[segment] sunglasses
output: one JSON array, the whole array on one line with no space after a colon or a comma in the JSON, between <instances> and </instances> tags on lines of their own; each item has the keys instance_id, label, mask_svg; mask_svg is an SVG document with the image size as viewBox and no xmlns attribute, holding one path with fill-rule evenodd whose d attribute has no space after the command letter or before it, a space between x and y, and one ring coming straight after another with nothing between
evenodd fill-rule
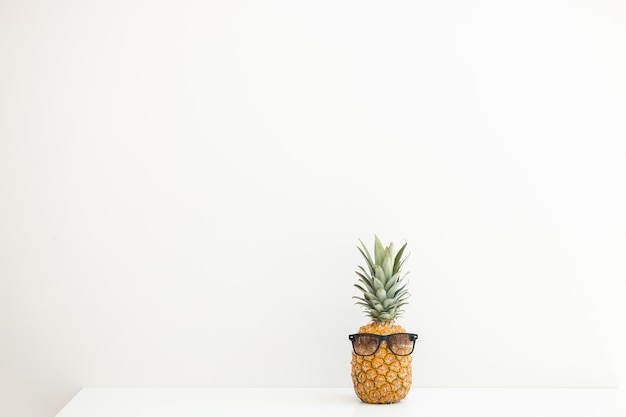
<instances>
[{"instance_id":1,"label":"sunglasses","mask_svg":"<svg viewBox=\"0 0 626 417\"><path fill-rule=\"evenodd\" d=\"M413 351L418 335L410 333L398 333L386 335L380 335L364 333L350 334L349 339L352 343L354 354L361 356L367 356L374 355L378 350L382 341L386 342L387 346L392 353L398 356L409 356Z\"/></svg>"}]
</instances>

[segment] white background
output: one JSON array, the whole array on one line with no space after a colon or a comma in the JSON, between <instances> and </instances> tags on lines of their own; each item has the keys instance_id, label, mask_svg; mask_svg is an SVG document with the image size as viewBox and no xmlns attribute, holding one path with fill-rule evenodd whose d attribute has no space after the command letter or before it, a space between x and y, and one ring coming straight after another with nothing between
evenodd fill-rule
<instances>
[{"instance_id":1,"label":"white background","mask_svg":"<svg viewBox=\"0 0 626 417\"><path fill-rule=\"evenodd\" d=\"M623 380L626 204L626 7L620 1L221 1L2 1L0 5L0 416L52 416L83 386L350 386L350 347L346 336L367 321L353 302L358 238L372 245L374 232L384 241L409 242L412 301L400 323L420 336L414 359L414 385L433 387L615 387Z\"/></svg>"}]
</instances>

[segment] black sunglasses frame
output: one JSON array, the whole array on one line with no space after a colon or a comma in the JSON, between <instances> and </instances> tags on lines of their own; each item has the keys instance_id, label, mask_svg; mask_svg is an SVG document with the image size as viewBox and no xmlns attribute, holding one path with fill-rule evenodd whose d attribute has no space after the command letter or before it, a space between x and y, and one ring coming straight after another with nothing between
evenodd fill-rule
<instances>
[{"instance_id":1,"label":"black sunglasses frame","mask_svg":"<svg viewBox=\"0 0 626 417\"><path fill-rule=\"evenodd\" d=\"M408 333L395 333L387 335L379 335L367 333L358 333L349 335L349 339L352 343L354 353L359 356L372 356L377 352L381 345L382 341L385 341L389 350L396 356L408 356L412 354L415 346L415 342L418 338L418 334ZM361 335L370 336L376 337L378 341L376 348L372 353L368 355L364 355L357 353L355 349L354 344L356 337ZM408 354L398 354L394 352L388 341L389 337L396 335L408 335L413 343L411 350Z\"/></svg>"}]
</instances>

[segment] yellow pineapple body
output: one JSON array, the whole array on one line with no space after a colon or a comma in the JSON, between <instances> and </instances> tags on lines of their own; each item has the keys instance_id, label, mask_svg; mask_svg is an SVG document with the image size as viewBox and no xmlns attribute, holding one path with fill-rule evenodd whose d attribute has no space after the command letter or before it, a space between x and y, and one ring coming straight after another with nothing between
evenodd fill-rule
<instances>
[{"instance_id":1,"label":"yellow pineapple body","mask_svg":"<svg viewBox=\"0 0 626 417\"><path fill-rule=\"evenodd\" d=\"M369 403L382 404L395 403L405 398L409 391L412 382L411 361L411 356L396 356L388 348L386 342L382 342L376 354L368 356L360 356L352 352L352 370L351 374L356 395L364 402ZM382 323L376 322L360 327L359 333L367 333L379 335L386 335L394 333L405 333L404 328L391 321Z\"/></svg>"}]
</instances>

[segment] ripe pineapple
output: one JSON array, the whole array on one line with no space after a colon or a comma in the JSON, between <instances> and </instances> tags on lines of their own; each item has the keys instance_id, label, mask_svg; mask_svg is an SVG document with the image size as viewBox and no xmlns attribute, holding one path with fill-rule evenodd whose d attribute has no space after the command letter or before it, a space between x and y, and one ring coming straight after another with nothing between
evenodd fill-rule
<instances>
[{"instance_id":1,"label":"ripe pineapple","mask_svg":"<svg viewBox=\"0 0 626 417\"><path fill-rule=\"evenodd\" d=\"M389 339L380 341L378 336L359 336L359 334L387 335L405 332L404 328L394 323L403 311L401 307L407 304L408 292L405 281L406 274L402 274L401 269L404 262L402 256L406 247L406 242L396 254L392 243L385 248L375 236L374 259L361 240L359 250L367 262L367 269L360 266L357 272L360 284L354 285L362 292L362 296L353 297L371 319L371 323L361 327L358 334L349 336L353 340L352 365L351 376L357 396L366 403L393 403L402 400L408 393L412 382L411 365L411 353L417 335L393 336L394 352L405 356L395 355L389 348ZM357 355L354 350L363 349L360 353L373 351L379 342L376 352L367 356Z\"/></svg>"}]
</instances>

